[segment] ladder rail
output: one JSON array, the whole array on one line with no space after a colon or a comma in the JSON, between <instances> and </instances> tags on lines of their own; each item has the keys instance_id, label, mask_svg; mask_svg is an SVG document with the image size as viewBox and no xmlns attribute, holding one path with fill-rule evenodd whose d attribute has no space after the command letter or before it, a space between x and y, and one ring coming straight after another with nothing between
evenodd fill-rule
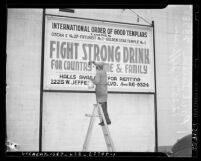
<instances>
[{"instance_id":1,"label":"ladder rail","mask_svg":"<svg viewBox=\"0 0 201 161\"><path fill-rule=\"evenodd\" d=\"M105 140L106 146L108 150L108 151L112 151L111 147L109 146L110 142L108 137L106 135L105 130L107 130L103 128L106 126L102 126L103 135ZM100 120L101 123L102 121L105 123L103 124L107 126L107 123L105 118L100 104L97 104L98 110L99 115L103 116L99 118Z\"/></svg>"},{"instance_id":2,"label":"ladder rail","mask_svg":"<svg viewBox=\"0 0 201 161\"><path fill-rule=\"evenodd\" d=\"M92 134L92 130L94 125L94 121L95 117L91 117L87 132L84 143L83 147L83 151L86 151L90 140ZM93 108L92 116L94 116L95 115L97 111L97 108L94 104L94 110Z\"/></svg>"},{"instance_id":3,"label":"ladder rail","mask_svg":"<svg viewBox=\"0 0 201 161\"><path fill-rule=\"evenodd\" d=\"M102 126L102 131L105 131L103 133L105 140L108 151L114 152L112 151L116 150L114 149L114 145L112 143L111 138L109 138L109 133L108 135L109 131L108 133L105 132L106 130L105 126Z\"/></svg>"}]
</instances>

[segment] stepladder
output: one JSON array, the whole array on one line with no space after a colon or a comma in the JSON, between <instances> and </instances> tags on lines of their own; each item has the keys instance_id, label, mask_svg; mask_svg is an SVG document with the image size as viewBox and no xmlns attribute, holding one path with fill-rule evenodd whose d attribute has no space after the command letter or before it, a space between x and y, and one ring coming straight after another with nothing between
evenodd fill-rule
<instances>
[{"instance_id":1,"label":"stepladder","mask_svg":"<svg viewBox=\"0 0 201 161\"><path fill-rule=\"evenodd\" d=\"M89 151L88 149L91 137L94 124L96 116L97 117L99 117L100 121L100 122L104 122L104 124L105 125L101 126L102 130L106 145L108 151L110 152L114 152L115 150L114 144L112 140L112 139L107 123L102 109L100 104L99 103L92 105L94 106L92 114L85 114L85 116L90 117L90 120L87 132L84 143L83 148L84 153L85 151Z\"/></svg>"}]
</instances>

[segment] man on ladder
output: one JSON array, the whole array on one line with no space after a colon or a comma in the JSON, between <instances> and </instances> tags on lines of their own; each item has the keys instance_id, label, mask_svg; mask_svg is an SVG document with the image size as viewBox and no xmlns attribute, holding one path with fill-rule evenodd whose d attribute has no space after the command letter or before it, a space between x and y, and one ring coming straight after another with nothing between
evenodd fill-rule
<instances>
[{"instance_id":1,"label":"man on ladder","mask_svg":"<svg viewBox=\"0 0 201 161\"><path fill-rule=\"evenodd\" d=\"M105 70L104 69L104 64L103 62L99 63L94 63L96 62L93 61L89 62L89 66L90 65L93 63L96 67L96 75L94 79L90 79L96 86L96 96L97 104L94 104L94 108L92 113L93 114L88 116L91 117L89 125L83 147L83 151L87 151L88 146L90 138L91 138L92 130L94 122L94 120L97 114L100 119L100 121L99 125L101 125L103 133L108 151L112 152L115 151L114 143L113 142L110 134L109 129L107 125L111 124L111 121L108 114L107 109L107 75Z\"/></svg>"},{"instance_id":2,"label":"man on ladder","mask_svg":"<svg viewBox=\"0 0 201 161\"><path fill-rule=\"evenodd\" d=\"M98 102L101 106L107 123L109 126L111 123L111 121L108 114L107 109L107 74L104 68L104 62L101 62L97 63L94 61L89 61L89 65L90 65L94 64L96 67L96 75L94 79L90 79L96 86L95 90L96 92L96 96L97 104ZM102 119L102 122L99 123L99 125L104 126L104 123Z\"/></svg>"}]
</instances>

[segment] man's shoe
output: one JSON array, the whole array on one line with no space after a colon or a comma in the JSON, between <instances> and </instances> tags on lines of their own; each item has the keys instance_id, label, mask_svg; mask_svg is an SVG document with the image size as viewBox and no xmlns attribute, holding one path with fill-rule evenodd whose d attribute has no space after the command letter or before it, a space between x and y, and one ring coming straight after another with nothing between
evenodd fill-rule
<instances>
[{"instance_id":1,"label":"man's shoe","mask_svg":"<svg viewBox=\"0 0 201 161\"><path fill-rule=\"evenodd\" d=\"M104 122L100 122L102 123L99 123L99 125L104 126Z\"/></svg>"},{"instance_id":2,"label":"man's shoe","mask_svg":"<svg viewBox=\"0 0 201 161\"><path fill-rule=\"evenodd\" d=\"M102 123L99 123L99 125L104 126L104 122L100 122ZM111 121L109 121L108 120L107 125L110 125L111 123Z\"/></svg>"}]
</instances>

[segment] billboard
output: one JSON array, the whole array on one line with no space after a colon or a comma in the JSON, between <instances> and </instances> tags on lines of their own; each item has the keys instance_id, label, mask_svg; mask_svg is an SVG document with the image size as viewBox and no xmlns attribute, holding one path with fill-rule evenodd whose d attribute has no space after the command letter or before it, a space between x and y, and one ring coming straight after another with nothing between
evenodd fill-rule
<instances>
[{"instance_id":1,"label":"billboard","mask_svg":"<svg viewBox=\"0 0 201 161\"><path fill-rule=\"evenodd\" d=\"M88 61L104 62L108 78L108 92L154 92L154 66L153 43L153 28L150 26L145 26L102 21L63 17L48 15L46 15L45 24L44 72L44 90L85 91L92 91L95 89L88 89L89 78L95 76L96 70L94 66L89 66Z\"/></svg>"}]
</instances>

